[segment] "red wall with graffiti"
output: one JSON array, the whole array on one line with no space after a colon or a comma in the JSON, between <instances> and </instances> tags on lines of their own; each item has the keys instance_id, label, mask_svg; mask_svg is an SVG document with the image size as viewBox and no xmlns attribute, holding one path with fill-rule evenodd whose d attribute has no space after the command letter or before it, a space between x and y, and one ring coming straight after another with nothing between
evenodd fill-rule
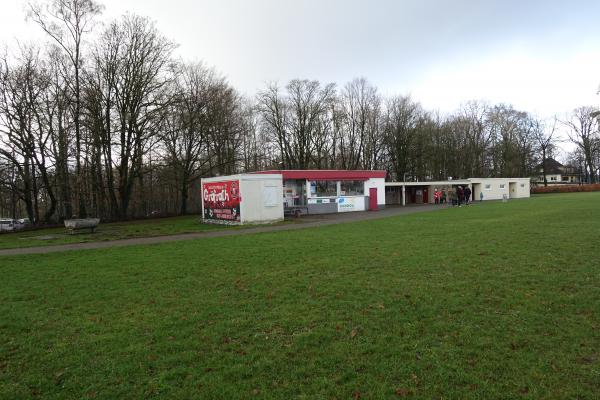
<instances>
[{"instance_id":1,"label":"red wall with graffiti","mask_svg":"<svg viewBox=\"0 0 600 400\"><path fill-rule=\"evenodd\" d=\"M204 204L204 219L228 221L235 222L240 222L240 201L241 201L239 180L215 182L204 183L202 186L202 192Z\"/></svg>"}]
</instances>

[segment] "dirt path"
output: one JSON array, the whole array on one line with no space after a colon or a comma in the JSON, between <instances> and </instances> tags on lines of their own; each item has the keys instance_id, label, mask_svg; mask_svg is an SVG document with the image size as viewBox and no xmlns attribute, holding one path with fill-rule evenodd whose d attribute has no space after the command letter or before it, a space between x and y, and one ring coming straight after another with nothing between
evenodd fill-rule
<instances>
[{"instance_id":1,"label":"dirt path","mask_svg":"<svg viewBox=\"0 0 600 400\"><path fill-rule=\"evenodd\" d=\"M428 205L397 207L390 207L377 212L356 212L320 215L303 216L298 223L270 226L265 226L237 229L169 235L165 236L145 237L99 242L77 243L60 245L7 249L0 250L0 256L55 253L73 250L97 249L161 243L206 238L220 237L282 231L287 231L353 222L379 219L399 215L438 210L447 207Z\"/></svg>"}]
</instances>

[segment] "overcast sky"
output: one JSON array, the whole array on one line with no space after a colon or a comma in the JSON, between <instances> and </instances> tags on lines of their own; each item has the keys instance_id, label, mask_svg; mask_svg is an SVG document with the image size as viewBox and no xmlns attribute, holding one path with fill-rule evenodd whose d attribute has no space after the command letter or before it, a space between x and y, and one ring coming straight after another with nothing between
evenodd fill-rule
<instances>
[{"instance_id":1,"label":"overcast sky","mask_svg":"<svg viewBox=\"0 0 600 400\"><path fill-rule=\"evenodd\" d=\"M185 59L204 62L217 68L243 93L252 95L268 81L286 82L294 78L306 78L343 84L354 77L364 76L378 87L382 94L410 94L428 109L451 112L464 102L473 99L510 103L516 107L545 117L557 113L561 115L580 105L600 105L600 96L596 95L600 82L600 1L514 1L337 0L105 0L104 19L114 18L128 11L151 17L164 34L179 44L178 55ZM14 45L16 38L25 41L36 37L37 27L25 21L25 2L21 0L1 0L0 21L0 43Z\"/></svg>"}]
</instances>

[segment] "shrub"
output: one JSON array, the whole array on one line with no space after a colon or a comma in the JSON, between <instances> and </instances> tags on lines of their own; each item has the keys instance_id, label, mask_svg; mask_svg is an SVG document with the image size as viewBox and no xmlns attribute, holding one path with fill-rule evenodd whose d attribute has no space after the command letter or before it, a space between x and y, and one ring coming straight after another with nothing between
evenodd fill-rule
<instances>
[{"instance_id":1,"label":"shrub","mask_svg":"<svg viewBox=\"0 0 600 400\"><path fill-rule=\"evenodd\" d=\"M564 193L581 192L585 192L600 191L600 184L583 184L579 185L555 185L544 187L545 186L533 187L531 189L531 194L556 193Z\"/></svg>"}]
</instances>

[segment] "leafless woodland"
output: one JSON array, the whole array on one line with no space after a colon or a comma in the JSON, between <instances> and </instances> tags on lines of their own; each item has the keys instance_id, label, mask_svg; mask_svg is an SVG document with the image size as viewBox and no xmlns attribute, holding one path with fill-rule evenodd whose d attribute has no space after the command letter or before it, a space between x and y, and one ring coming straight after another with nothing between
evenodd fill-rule
<instances>
[{"instance_id":1,"label":"leafless woodland","mask_svg":"<svg viewBox=\"0 0 600 400\"><path fill-rule=\"evenodd\" d=\"M437 179L479 177L530 176L541 159L554 155L559 143L558 131L564 131L577 149L569 158L584 170L588 181L597 183L600 154L598 124L593 107L581 107L563 118L547 121L506 104L491 105L480 101L470 101L448 116L423 108L416 99L401 95L385 97L364 77L340 85L303 79L267 84L252 98L242 97L219 72L204 64L174 58L175 43L164 36L148 18L131 14L114 21L102 21L102 6L93 0L51 0L29 6L29 21L44 32L48 40L43 44L6 44L0 64L0 217L26 217L38 224L53 223L72 216L94 216L114 220L161 214L183 214L197 212L199 178L266 169L386 169L389 179Z\"/></svg>"}]
</instances>

